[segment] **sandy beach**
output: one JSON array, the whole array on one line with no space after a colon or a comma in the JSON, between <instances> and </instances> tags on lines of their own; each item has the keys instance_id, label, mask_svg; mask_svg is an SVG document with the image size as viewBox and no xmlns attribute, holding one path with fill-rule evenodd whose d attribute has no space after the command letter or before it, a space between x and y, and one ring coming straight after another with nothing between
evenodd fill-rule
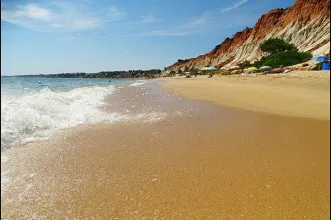
<instances>
[{"instance_id":1,"label":"sandy beach","mask_svg":"<svg viewBox=\"0 0 331 220\"><path fill-rule=\"evenodd\" d=\"M163 86L173 92L184 97L210 101L216 104L262 112L279 114L288 116L305 117L328 120L330 119L330 71L297 71L284 74L280 74L260 75L252 74L225 76L215 76L211 78L207 78L207 76L200 76L187 79L183 77L177 78L171 78Z\"/></svg>"},{"instance_id":2,"label":"sandy beach","mask_svg":"<svg viewBox=\"0 0 331 220\"><path fill-rule=\"evenodd\" d=\"M158 83L151 83L138 87L127 87L108 99L109 111L116 109L125 110L133 114L151 111L163 112L167 115L159 120L116 123L111 124L105 123L81 126L71 129L64 130L50 139L31 143L20 147L15 147L4 152L7 183L2 195L2 219L197 219L330 219L330 214L330 150L329 121L309 118L286 117L273 114L262 114L257 112L219 106L209 102L182 98L173 92L192 98L200 99L196 94L210 94L203 97L214 97L210 93L218 88L236 97L232 92L246 93L248 88L259 98L253 85L259 86L269 92L264 98L270 97L271 91L248 76L246 81L229 77L208 79L173 79L165 84L172 92L165 92ZM328 89L326 83L324 87L310 85L319 95L321 102L316 115L325 117L325 93ZM285 90L305 90L307 85L298 83L296 88L285 84ZM249 82L247 88L240 89L244 82ZM217 85L229 85L225 89ZM305 116L310 111L304 108ZM279 101L275 94L273 101ZM238 107L242 106L238 101Z\"/></svg>"},{"instance_id":3,"label":"sandy beach","mask_svg":"<svg viewBox=\"0 0 331 220\"><path fill-rule=\"evenodd\" d=\"M1 6L1 124L1 220L330 220L330 7L330 0L305 0L257 1L252 0L156 1L151 0L99 1L95 0L43 1L3 0Z\"/></svg>"}]
</instances>

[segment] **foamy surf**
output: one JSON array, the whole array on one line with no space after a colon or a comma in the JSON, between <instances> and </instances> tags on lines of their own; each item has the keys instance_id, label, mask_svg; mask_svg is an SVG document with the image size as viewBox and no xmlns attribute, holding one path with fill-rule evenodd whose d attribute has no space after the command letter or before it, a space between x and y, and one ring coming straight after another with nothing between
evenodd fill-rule
<instances>
[{"instance_id":1,"label":"foamy surf","mask_svg":"<svg viewBox=\"0 0 331 220\"><path fill-rule=\"evenodd\" d=\"M73 127L85 123L92 123L101 121L111 117L118 118L119 115L105 114L100 108L104 103L104 98L115 91L115 87L111 85L106 87L99 87L95 86L91 87L76 88L66 92L55 92L47 88L35 93L26 95L3 102L1 106L1 145L2 149L33 140L46 137L61 129Z\"/></svg>"},{"instance_id":2,"label":"foamy surf","mask_svg":"<svg viewBox=\"0 0 331 220\"><path fill-rule=\"evenodd\" d=\"M83 124L87 124L104 123L108 124L117 123L155 123L164 119L167 114L163 112L152 109L148 109L146 112L133 114L125 112L118 112L120 109L114 109L110 113L107 107L110 104L105 101L106 97L114 93L118 87L112 86L103 87L95 86L93 87L85 87L73 89L69 91L55 92L48 88L18 97L9 99L2 101L1 112L1 149L4 150L14 146L18 146L27 142L50 138L54 134L63 129L70 128ZM1 176L1 198L4 199L4 195L12 183L18 180L14 172L6 167L9 159L7 151L1 151L1 165L2 169ZM29 185L27 185L27 190L24 190L22 196L29 192Z\"/></svg>"},{"instance_id":3,"label":"foamy surf","mask_svg":"<svg viewBox=\"0 0 331 220\"><path fill-rule=\"evenodd\" d=\"M140 86L147 83L149 81L145 80L138 80L134 82L129 86Z\"/></svg>"},{"instance_id":4,"label":"foamy surf","mask_svg":"<svg viewBox=\"0 0 331 220\"><path fill-rule=\"evenodd\" d=\"M47 139L60 130L77 126L83 124L90 124L102 122L110 123L121 122L139 122L150 123L157 122L165 118L166 114L162 112L152 111L142 114L134 115L130 115L125 112L109 112L103 111L103 107L106 106L105 97L114 93L117 88L112 85L104 87L99 86L75 88L69 91L56 92L47 88L19 97L8 99L2 102L1 109L1 148L2 150L36 140Z\"/></svg>"}]
</instances>

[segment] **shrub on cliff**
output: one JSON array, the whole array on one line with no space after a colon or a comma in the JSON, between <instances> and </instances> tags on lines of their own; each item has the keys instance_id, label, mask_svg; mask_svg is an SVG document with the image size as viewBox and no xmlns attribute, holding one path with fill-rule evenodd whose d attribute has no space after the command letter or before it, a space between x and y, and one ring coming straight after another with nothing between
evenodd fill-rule
<instances>
[{"instance_id":1,"label":"shrub on cliff","mask_svg":"<svg viewBox=\"0 0 331 220\"><path fill-rule=\"evenodd\" d=\"M199 70L200 69L192 67L190 70L191 73L193 74L197 74Z\"/></svg>"},{"instance_id":2,"label":"shrub on cliff","mask_svg":"<svg viewBox=\"0 0 331 220\"><path fill-rule=\"evenodd\" d=\"M285 51L297 50L297 48L292 44L287 43L287 42L282 39L278 38L270 38L262 43L260 46L260 47L262 51L272 55L278 52Z\"/></svg>"},{"instance_id":3,"label":"shrub on cliff","mask_svg":"<svg viewBox=\"0 0 331 220\"><path fill-rule=\"evenodd\" d=\"M187 66L185 66L184 72L189 72L190 70L191 69Z\"/></svg>"},{"instance_id":4,"label":"shrub on cliff","mask_svg":"<svg viewBox=\"0 0 331 220\"><path fill-rule=\"evenodd\" d=\"M308 52L301 52L294 50L290 51L285 51L276 53L266 57L263 58L265 59L261 59L262 61L262 65L260 64L262 66L270 66L273 68L278 68L280 65L289 66L308 61L309 60L312 58L312 54Z\"/></svg>"},{"instance_id":5,"label":"shrub on cliff","mask_svg":"<svg viewBox=\"0 0 331 220\"><path fill-rule=\"evenodd\" d=\"M191 59L183 59L185 60L181 59L178 59L177 62L180 63L185 63L189 61Z\"/></svg>"},{"instance_id":6,"label":"shrub on cliff","mask_svg":"<svg viewBox=\"0 0 331 220\"><path fill-rule=\"evenodd\" d=\"M292 44L290 44L281 39L277 38L272 38L274 39L269 39L263 43L262 43L260 47L262 51L267 53L269 54L268 56L264 56L258 61L254 62L254 66L258 67L258 68L262 66L270 66L273 68L277 68L281 65L285 66L289 66L308 61L312 58L312 54L308 52L299 52L297 48Z\"/></svg>"}]
</instances>

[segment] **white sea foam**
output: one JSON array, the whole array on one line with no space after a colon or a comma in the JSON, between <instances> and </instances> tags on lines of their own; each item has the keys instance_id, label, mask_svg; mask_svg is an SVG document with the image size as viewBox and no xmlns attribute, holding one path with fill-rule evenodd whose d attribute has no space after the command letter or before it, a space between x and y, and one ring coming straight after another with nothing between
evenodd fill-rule
<instances>
[{"instance_id":1,"label":"white sea foam","mask_svg":"<svg viewBox=\"0 0 331 220\"><path fill-rule=\"evenodd\" d=\"M6 190L21 177L16 175L14 170L7 169L7 163L11 158L6 155L7 152L2 150L30 141L48 138L57 132L62 129L74 127L81 124L89 124L101 122L110 123L120 122L143 123L154 123L164 119L167 114L150 108L146 113L130 114L126 112L115 112L103 111L103 107L107 107L107 103L105 103L105 97L115 92L117 87L111 85L109 86L103 86L83 87L77 88L67 91L53 91L48 88L45 88L39 91L30 90L30 93L11 95L6 91L1 93L1 176L1 199L7 202L12 202L6 198ZM25 189L19 197L20 198L29 192L31 185L27 185ZM132 84L134 86L147 83L143 81L139 81ZM36 174L26 174L31 177Z\"/></svg>"},{"instance_id":2,"label":"white sea foam","mask_svg":"<svg viewBox=\"0 0 331 220\"><path fill-rule=\"evenodd\" d=\"M105 87L84 87L73 89L69 91L55 92L47 88L40 91L24 95L20 97L2 100L1 111L1 150L30 141L47 138L59 130L76 126L82 124L88 124L102 122L112 123L120 121L127 122L139 122L152 123L162 120L166 115L165 113L153 111L147 113L135 115L129 115L125 112L106 112L101 109L105 105L104 98L108 95L112 94L116 89L113 85Z\"/></svg>"},{"instance_id":3,"label":"white sea foam","mask_svg":"<svg viewBox=\"0 0 331 220\"><path fill-rule=\"evenodd\" d=\"M52 91L47 88L33 94L28 94L21 97L2 102L1 109L1 145L2 149L34 139L46 137L61 129L72 127L85 123L92 123L101 121L107 119L119 119L121 115L115 114L108 114L100 109L104 102L104 97L114 92L115 86L108 86L106 87L86 87L78 88L65 92L56 92Z\"/></svg>"},{"instance_id":4,"label":"white sea foam","mask_svg":"<svg viewBox=\"0 0 331 220\"><path fill-rule=\"evenodd\" d=\"M138 80L136 81L129 86L138 86L148 83L148 81L146 80Z\"/></svg>"},{"instance_id":5,"label":"white sea foam","mask_svg":"<svg viewBox=\"0 0 331 220\"><path fill-rule=\"evenodd\" d=\"M161 112L157 112L153 111L153 112L139 114L131 121L136 122L142 121L146 123L152 123L157 122L162 120L166 117L166 113Z\"/></svg>"}]
</instances>

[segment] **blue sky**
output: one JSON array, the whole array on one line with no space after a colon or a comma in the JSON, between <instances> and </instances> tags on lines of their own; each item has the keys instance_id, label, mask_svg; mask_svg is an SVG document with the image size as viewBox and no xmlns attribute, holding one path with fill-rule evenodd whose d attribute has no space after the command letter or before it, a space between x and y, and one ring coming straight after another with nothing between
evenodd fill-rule
<instances>
[{"instance_id":1,"label":"blue sky","mask_svg":"<svg viewBox=\"0 0 331 220\"><path fill-rule=\"evenodd\" d=\"M77 0L67 1L1 0L1 74L6 75L75 72L96 72L106 70L119 70L163 68L172 64L178 59L184 59L198 56L209 51L226 38L247 27L252 27L263 13L275 8L286 8L293 4L295 0L203 0Z\"/></svg>"}]
</instances>

